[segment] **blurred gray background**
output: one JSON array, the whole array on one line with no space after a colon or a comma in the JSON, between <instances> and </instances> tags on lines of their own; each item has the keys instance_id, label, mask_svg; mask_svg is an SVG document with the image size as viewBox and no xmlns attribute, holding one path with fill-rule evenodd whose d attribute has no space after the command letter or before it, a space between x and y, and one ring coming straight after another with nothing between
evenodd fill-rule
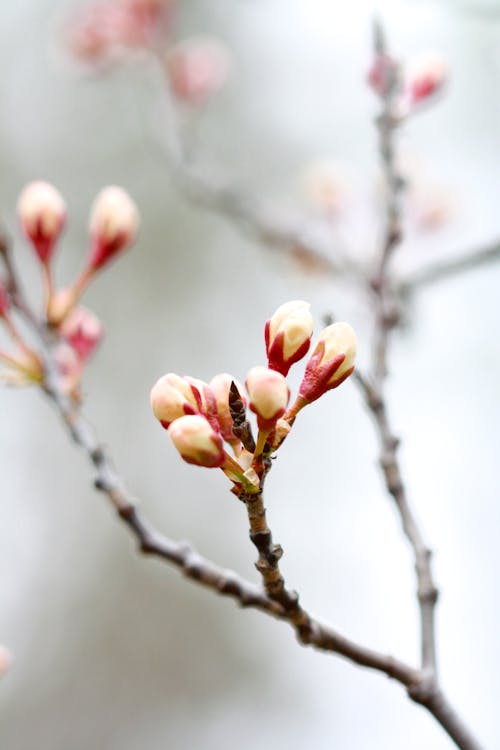
<instances>
[{"instance_id":1,"label":"blurred gray background","mask_svg":"<svg viewBox=\"0 0 500 750\"><path fill-rule=\"evenodd\" d=\"M92 490L89 466L67 438L50 407L36 391L0 391L0 639L16 656L12 669L0 683L0 745L4 750L130 750L239 748L377 750L448 750L453 746L432 719L408 701L399 686L337 658L298 647L288 627L201 590L159 562L141 559L106 503ZM142 225L139 245L95 282L84 300L103 320L108 335L85 380L86 410L147 514L173 538L190 538L204 554L255 579L245 516L222 475L182 463L149 412L149 389L158 376L170 370L205 378L227 369L242 381L251 365L264 363L262 324L279 304L294 297L311 300L318 328L325 310L352 321L360 331L361 359L365 360L369 315L348 289L305 271L243 235L228 222L190 205L171 182L160 148L160 81L148 65L135 60L103 77L83 74L61 52L61 24L75 1L3 0L0 11L0 210L15 238L16 259L37 302L37 267L16 226L15 201L25 182L41 177L56 184L69 203L69 225L58 259L58 281L67 282L79 267L85 249L88 207L98 189L109 182L126 186L141 207ZM411 495L436 558L435 570L442 593L438 619L441 676L450 697L489 748L499 747L498 536L500 513L498 476L500 351L498 344L500 265L431 288L417 298L408 330L396 339L389 393L395 425L403 439L402 460ZM370 56L371 2L332 3L327 0L195 0L181 3L179 34L212 33L226 41L234 56L231 82L203 114L199 132L205 155L280 206L301 201L300 176L312 159L332 158L349 172L351 190L341 234L356 254L373 252L381 229L376 220L377 155L372 120L376 103L363 81ZM305 412L269 477L267 499L271 526L285 550L282 570L307 607L354 638L414 661L418 655L412 564L394 513L382 489L371 423L351 383ZM433 48L447 58L453 75L444 101L415 118L401 134L401 148L424 192L436 184L452 206L449 222L429 233L409 225L399 263L408 269L500 237L500 2L381 2L393 49L408 56Z\"/></svg>"}]
</instances>

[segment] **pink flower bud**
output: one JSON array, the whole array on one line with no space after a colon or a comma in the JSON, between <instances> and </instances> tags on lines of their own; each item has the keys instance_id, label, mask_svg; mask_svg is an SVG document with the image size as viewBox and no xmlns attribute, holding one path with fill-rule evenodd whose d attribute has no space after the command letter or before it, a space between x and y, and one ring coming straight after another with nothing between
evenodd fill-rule
<instances>
[{"instance_id":1,"label":"pink flower bud","mask_svg":"<svg viewBox=\"0 0 500 750\"><path fill-rule=\"evenodd\" d=\"M269 368L277 371L286 376L291 366L305 355L309 349L313 326L313 321L310 311L310 305L302 301L291 301L280 306L266 323L265 330L265 337Z\"/></svg>"},{"instance_id":2,"label":"pink flower bud","mask_svg":"<svg viewBox=\"0 0 500 750\"><path fill-rule=\"evenodd\" d=\"M409 67L407 74L407 86L411 105L416 105L421 103L442 88L448 76L448 72L446 64L440 56L432 53L428 53L416 59Z\"/></svg>"},{"instance_id":3,"label":"pink flower bud","mask_svg":"<svg viewBox=\"0 0 500 750\"><path fill-rule=\"evenodd\" d=\"M139 216L137 207L126 191L116 186L110 186L103 189L97 196L92 206L90 220L90 229L92 244L89 265L94 272L109 262L112 258L132 244L135 240L139 224Z\"/></svg>"},{"instance_id":4,"label":"pink flower bud","mask_svg":"<svg viewBox=\"0 0 500 750\"><path fill-rule=\"evenodd\" d=\"M47 263L50 259L55 245L62 231L66 217L66 205L61 195L50 183L38 181L28 184L21 193L18 200L17 209L22 228L26 236L32 243L41 263Z\"/></svg>"},{"instance_id":5,"label":"pink flower bud","mask_svg":"<svg viewBox=\"0 0 500 750\"><path fill-rule=\"evenodd\" d=\"M180 417L170 424L168 431L174 445L185 461L189 463L210 468L220 467L225 463L226 457L223 447L222 436L212 428L206 418L200 415L189 415Z\"/></svg>"},{"instance_id":6,"label":"pink flower bud","mask_svg":"<svg viewBox=\"0 0 500 750\"><path fill-rule=\"evenodd\" d=\"M7 649L4 645L0 644L0 677L4 675L9 669L12 663L13 659L11 652Z\"/></svg>"},{"instance_id":7,"label":"pink flower bud","mask_svg":"<svg viewBox=\"0 0 500 750\"><path fill-rule=\"evenodd\" d=\"M98 346L102 339L104 332L102 324L96 316L89 309L82 307L78 307L73 309L64 321L61 327L60 332L63 337L70 345L74 350L81 361L84 362L90 358Z\"/></svg>"},{"instance_id":8,"label":"pink flower bud","mask_svg":"<svg viewBox=\"0 0 500 750\"><path fill-rule=\"evenodd\" d=\"M8 312L10 306L6 291L4 285L0 280L0 317L4 317Z\"/></svg>"},{"instance_id":9,"label":"pink flower bud","mask_svg":"<svg viewBox=\"0 0 500 750\"><path fill-rule=\"evenodd\" d=\"M368 72L368 82L372 89L380 96L385 96L388 92L394 78L397 74L397 63L393 58L386 54L378 54Z\"/></svg>"},{"instance_id":10,"label":"pink flower bud","mask_svg":"<svg viewBox=\"0 0 500 750\"><path fill-rule=\"evenodd\" d=\"M61 386L65 393L75 395L78 389L83 373L83 364L81 360L73 347L62 341L54 350L54 357L58 372Z\"/></svg>"},{"instance_id":11,"label":"pink flower bud","mask_svg":"<svg viewBox=\"0 0 500 750\"><path fill-rule=\"evenodd\" d=\"M167 72L172 92L177 99L188 104L199 105L203 103L223 86L227 77L229 65L227 51L221 43L214 39L200 37L185 40L173 47L168 54L167 61Z\"/></svg>"},{"instance_id":12,"label":"pink flower bud","mask_svg":"<svg viewBox=\"0 0 500 750\"><path fill-rule=\"evenodd\" d=\"M344 322L337 322L327 327L320 333L314 350L307 364L303 380L299 389L299 397L308 402L314 401L327 391L340 385L353 371L357 342L355 332L349 324Z\"/></svg>"},{"instance_id":13,"label":"pink flower bud","mask_svg":"<svg viewBox=\"0 0 500 750\"><path fill-rule=\"evenodd\" d=\"M193 388L187 380L174 373L168 373L159 379L151 391L151 404L154 415L160 422L164 428L168 428L174 420L186 415L192 415L197 414L200 410L200 399L199 394L194 392Z\"/></svg>"},{"instance_id":14,"label":"pink flower bud","mask_svg":"<svg viewBox=\"0 0 500 750\"><path fill-rule=\"evenodd\" d=\"M290 396L290 392L284 376L277 371L258 366L251 369L247 376L246 386L250 399L250 408L257 416L258 428L265 431L272 429L277 421L285 412Z\"/></svg>"},{"instance_id":15,"label":"pink flower bud","mask_svg":"<svg viewBox=\"0 0 500 750\"><path fill-rule=\"evenodd\" d=\"M236 439L232 431L233 423L229 407L229 394L232 382L234 382L241 396L243 402L246 404L246 400L243 394L243 389L240 383L231 375L227 373L222 373L215 376L209 383L209 387L215 398L217 415L220 431L225 441L234 441Z\"/></svg>"}]
</instances>

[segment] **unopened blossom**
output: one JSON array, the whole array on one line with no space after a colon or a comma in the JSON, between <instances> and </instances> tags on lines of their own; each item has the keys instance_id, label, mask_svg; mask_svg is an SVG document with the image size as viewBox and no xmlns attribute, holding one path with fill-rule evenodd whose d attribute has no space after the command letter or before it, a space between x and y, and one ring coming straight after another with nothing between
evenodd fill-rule
<instances>
[{"instance_id":1,"label":"unopened blossom","mask_svg":"<svg viewBox=\"0 0 500 750\"><path fill-rule=\"evenodd\" d=\"M168 431L174 445L184 460L189 463L210 468L221 467L225 462L226 456L221 435L213 429L205 417L201 415L187 415L177 419L170 424Z\"/></svg>"},{"instance_id":2,"label":"unopened blossom","mask_svg":"<svg viewBox=\"0 0 500 750\"><path fill-rule=\"evenodd\" d=\"M174 373L168 373L160 378L153 387L151 393L151 404L154 415L159 420L163 427L168 428L174 420L186 415L192 415L197 414L200 410L200 397L193 389L192 385L184 378Z\"/></svg>"},{"instance_id":3,"label":"unopened blossom","mask_svg":"<svg viewBox=\"0 0 500 750\"><path fill-rule=\"evenodd\" d=\"M90 231L92 244L89 262L89 268L94 271L99 269L135 241L139 225L139 213L136 205L127 192L118 186L110 186L105 188L97 195L91 208L90 223Z\"/></svg>"},{"instance_id":4,"label":"unopened blossom","mask_svg":"<svg viewBox=\"0 0 500 750\"><path fill-rule=\"evenodd\" d=\"M0 644L0 677L4 675L9 669L12 663L13 659L11 652L7 649L4 645Z\"/></svg>"},{"instance_id":5,"label":"unopened blossom","mask_svg":"<svg viewBox=\"0 0 500 750\"><path fill-rule=\"evenodd\" d=\"M184 40L173 47L169 52L167 58L167 73L172 93L179 101L192 105L199 105L203 103L223 86L227 78L229 66L229 58L226 48L216 39L199 37Z\"/></svg>"},{"instance_id":6,"label":"unopened blossom","mask_svg":"<svg viewBox=\"0 0 500 750\"><path fill-rule=\"evenodd\" d=\"M310 305L302 301L296 300L281 305L266 323L265 330L265 337L269 368L277 371L286 376L291 366L305 355L309 349L313 326L313 321L310 311Z\"/></svg>"},{"instance_id":7,"label":"unopened blossom","mask_svg":"<svg viewBox=\"0 0 500 750\"><path fill-rule=\"evenodd\" d=\"M382 97L387 95L391 88L395 84L398 73L398 62L386 54L377 54L368 72L368 82L371 87L378 95Z\"/></svg>"},{"instance_id":8,"label":"unopened blossom","mask_svg":"<svg viewBox=\"0 0 500 750\"><path fill-rule=\"evenodd\" d=\"M70 345L74 350L81 361L86 361L91 357L100 343L104 334L103 325L93 312L83 307L76 307L70 313L63 322L61 326L60 332L62 336Z\"/></svg>"},{"instance_id":9,"label":"unopened blossom","mask_svg":"<svg viewBox=\"0 0 500 750\"><path fill-rule=\"evenodd\" d=\"M20 194L17 205L18 214L23 231L32 244L41 262L45 264L49 261L64 226L66 215L66 205L60 193L49 183L42 181L36 181L27 185Z\"/></svg>"},{"instance_id":10,"label":"unopened blossom","mask_svg":"<svg viewBox=\"0 0 500 750\"><path fill-rule=\"evenodd\" d=\"M218 421L223 438L228 441L233 441L236 439L232 431L233 423L229 406L229 396L232 382L234 382L244 404L246 400L243 394L243 388L239 382L231 375L227 373L221 373L213 377L209 384L209 387L215 398Z\"/></svg>"},{"instance_id":11,"label":"unopened blossom","mask_svg":"<svg viewBox=\"0 0 500 750\"><path fill-rule=\"evenodd\" d=\"M48 301L46 314L48 324L56 329L73 310L78 300L78 291L73 287L67 287L54 292L50 297Z\"/></svg>"},{"instance_id":12,"label":"unopened blossom","mask_svg":"<svg viewBox=\"0 0 500 750\"><path fill-rule=\"evenodd\" d=\"M7 294L3 283L0 280L0 317L4 317L8 312L10 306Z\"/></svg>"},{"instance_id":13,"label":"unopened blossom","mask_svg":"<svg viewBox=\"0 0 500 750\"><path fill-rule=\"evenodd\" d=\"M290 392L284 376L279 372L260 366L251 369L247 375L246 386L250 400L250 408L257 416L259 430L268 431L272 429L277 421L285 412L290 396Z\"/></svg>"},{"instance_id":14,"label":"unopened blossom","mask_svg":"<svg viewBox=\"0 0 500 750\"><path fill-rule=\"evenodd\" d=\"M434 53L428 53L422 55L411 62L406 73L406 85L411 105L416 105L421 103L442 88L448 77L448 68L443 58Z\"/></svg>"},{"instance_id":15,"label":"unopened blossom","mask_svg":"<svg viewBox=\"0 0 500 750\"><path fill-rule=\"evenodd\" d=\"M299 389L299 398L306 402L314 401L327 391L340 385L353 371L357 345L356 335L353 329L347 322L336 322L326 328L320 333L313 352L307 364L304 376Z\"/></svg>"}]
</instances>

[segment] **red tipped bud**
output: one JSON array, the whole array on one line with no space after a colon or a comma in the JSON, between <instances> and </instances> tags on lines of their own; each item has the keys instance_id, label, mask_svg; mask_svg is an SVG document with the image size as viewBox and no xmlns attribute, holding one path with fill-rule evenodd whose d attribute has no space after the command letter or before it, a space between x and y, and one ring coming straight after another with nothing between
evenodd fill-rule
<instances>
[{"instance_id":1,"label":"red tipped bud","mask_svg":"<svg viewBox=\"0 0 500 750\"><path fill-rule=\"evenodd\" d=\"M223 447L223 443L221 435L213 429L205 417L200 415L187 415L177 419L169 426L168 431L174 445L184 460L189 463L210 468L220 467L225 463L226 457Z\"/></svg>"},{"instance_id":2,"label":"red tipped bud","mask_svg":"<svg viewBox=\"0 0 500 750\"><path fill-rule=\"evenodd\" d=\"M397 72L398 64L393 58L386 54L378 54L375 58L371 67L368 72L368 82L372 89L380 96L386 96L394 82Z\"/></svg>"},{"instance_id":3,"label":"red tipped bud","mask_svg":"<svg viewBox=\"0 0 500 750\"><path fill-rule=\"evenodd\" d=\"M277 421L285 412L290 396L290 392L284 376L277 371L258 366L251 369L247 376L246 386L250 399L250 408L257 416L258 428L265 431L272 429Z\"/></svg>"},{"instance_id":4,"label":"red tipped bud","mask_svg":"<svg viewBox=\"0 0 500 750\"><path fill-rule=\"evenodd\" d=\"M41 181L36 181L26 186L19 196L17 207L19 218L24 232L33 245L36 252L41 262L46 264L50 259L55 245L62 231L66 217L66 205L61 195L51 184Z\"/></svg>"},{"instance_id":5,"label":"red tipped bud","mask_svg":"<svg viewBox=\"0 0 500 750\"><path fill-rule=\"evenodd\" d=\"M227 52L224 46L216 40L205 38L192 38L177 44L169 53L167 59L167 72L173 94L180 101L195 105L200 105L221 88L226 81L229 65Z\"/></svg>"},{"instance_id":6,"label":"red tipped bud","mask_svg":"<svg viewBox=\"0 0 500 750\"><path fill-rule=\"evenodd\" d=\"M102 324L96 316L89 310L83 307L78 307L73 309L64 321L61 327L61 335L70 345L76 353L79 359L83 362L89 359L95 351L102 339L104 332Z\"/></svg>"},{"instance_id":7,"label":"red tipped bud","mask_svg":"<svg viewBox=\"0 0 500 750\"><path fill-rule=\"evenodd\" d=\"M6 291L2 282L0 280L0 317L4 317L8 311L10 306Z\"/></svg>"},{"instance_id":8,"label":"red tipped bud","mask_svg":"<svg viewBox=\"0 0 500 750\"><path fill-rule=\"evenodd\" d=\"M411 105L421 104L422 102L442 88L448 77L448 71L445 61L439 56L431 52L416 59L409 67L407 74L407 86Z\"/></svg>"},{"instance_id":9,"label":"red tipped bud","mask_svg":"<svg viewBox=\"0 0 500 750\"><path fill-rule=\"evenodd\" d=\"M232 382L234 382L237 388L243 402L246 406L246 400L243 394L243 389L240 383L228 373L222 373L215 376L209 383L209 387L215 398L217 415L218 421L223 438L227 441L236 440L232 431L233 423L229 406L229 394Z\"/></svg>"},{"instance_id":10,"label":"red tipped bud","mask_svg":"<svg viewBox=\"0 0 500 750\"><path fill-rule=\"evenodd\" d=\"M174 420L186 415L192 415L196 414L200 411L201 403L200 397L197 389L193 389L192 385L185 379L174 373L168 373L160 378L154 386L151 392L151 404L154 415L159 420L163 427L168 428Z\"/></svg>"},{"instance_id":11,"label":"red tipped bud","mask_svg":"<svg viewBox=\"0 0 500 750\"><path fill-rule=\"evenodd\" d=\"M265 337L269 368L277 371L286 376L291 366L305 355L309 349L313 326L313 321L310 311L310 305L302 301L291 301L280 306L266 323L265 330Z\"/></svg>"},{"instance_id":12,"label":"red tipped bud","mask_svg":"<svg viewBox=\"0 0 500 750\"><path fill-rule=\"evenodd\" d=\"M96 197L91 210L90 223L90 229L92 244L89 266L94 271L99 269L134 242L139 224L139 215L137 207L126 191L116 186L110 186L103 189Z\"/></svg>"},{"instance_id":13,"label":"red tipped bud","mask_svg":"<svg viewBox=\"0 0 500 750\"><path fill-rule=\"evenodd\" d=\"M320 333L314 350L307 364L303 380L299 389L299 397L308 402L314 401L327 391L340 385L353 371L357 344L355 332L349 324L344 322L337 322L327 327Z\"/></svg>"}]
</instances>

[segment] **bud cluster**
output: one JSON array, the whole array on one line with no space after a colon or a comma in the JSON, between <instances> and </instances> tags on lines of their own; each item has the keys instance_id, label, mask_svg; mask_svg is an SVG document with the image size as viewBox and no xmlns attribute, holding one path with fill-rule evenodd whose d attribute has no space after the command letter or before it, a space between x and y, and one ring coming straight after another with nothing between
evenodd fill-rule
<instances>
[{"instance_id":1,"label":"bud cluster","mask_svg":"<svg viewBox=\"0 0 500 750\"><path fill-rule=\"evenodd\" d=\"M60 239L66 222L66 204L59 192L48 182L36 181L26 186L19 196L17 207L21 227L40 264L45 296L45 324L52 332L56 342L55 357L63 385L67 392L76 397L84 367L98 346L103 336L102 324L91 311L77 304L84 291L97 272L135 241L139 222L138 211L133 201L123 189L115 186L104 188L96 197L91 210L89 225L89 252L80 273L72 284L60 289L54 289L52 264L55 250ZM0 360L16 373L14 379L9 373L8 382L39 382L43 380L43 368L41 360L26 344L14 322L7 292L0 280L0 318L16 345L16 351L12 353L0 351Z\"/></svg>"},{"instance_id":2,"label":"bud cluster","mask_svg":"<svg viewBox=\"0 0 500 750\"><path fill-rule=\"evenodd\" d=\"M289 433L300 410L343 382L353 372L356 353L356 335L348 323L334 323L321 331L309 359L294 403L290 407L290 390L286 377L292 365L307 354L310 346L313 327L310 305L302 301L291 301L279 307L265 325L265 340L268 365L250 368L245 381L247 399L239 382L227 373L218 374L208 383L189 377L168 373L160 378L151 390L151 404L154 415L169 434L175 447L186 462L210 468L221 468L234 484L236 494L259 492L268 466L266 459L279 448ZM256 417L258 436L254 441L246 410L247 405ZM226 450L224 443L231 447L231 454Z\"/></svg>"}]
</instances>

